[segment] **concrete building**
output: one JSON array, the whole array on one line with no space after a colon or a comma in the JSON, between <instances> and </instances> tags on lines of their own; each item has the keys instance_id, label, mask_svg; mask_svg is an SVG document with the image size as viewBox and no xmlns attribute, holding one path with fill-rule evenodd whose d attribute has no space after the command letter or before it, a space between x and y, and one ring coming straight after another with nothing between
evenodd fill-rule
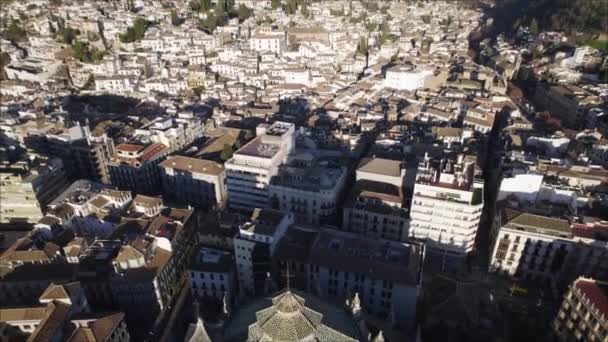
<instances>
[{"instance_id":1,"label":"concrete building","mask_svg":"<svg viewBox=\"0 0 608 342\"><path fill-rule=\"evenodd\" d=\"M217 249L202 247L193 256L187 268L188 278L193 296L197 301L202 302L209 301L217 303L225 299L229 304L235 298L236 280L236 273L234 267L234 258L232 253Z\"/></svg>"},{"instance_id":2,"label":"concrete building","mask_svg":"<svg viewBox=\"0 0 608 342\"><path fill-rule=\"evenodd\" d=\"M281 32L276 33L272 33L262 33L253 35L249 40L249 45L250 49L255 51L262 52L266 52L268 51L280 55L286 49L286 45L285 34Z\"/></svg>"},{"instance_id":3,"label":"concrete building","mask_svg":"<svg viewBox=\"0 0 608 342\"><path fill-rule=\"evenodd\" d=\"M0 309L0 336L4 340L11 340L15 339L33 341L66 341L70 342L89 341L128 342L130 338L124 319L124 314L119 312L91 313L84 291L78 282L69 282L61 285L55 284L49 285L39 298L39 305L33 306Z\"/></svg>"},{"instance_id":4,"label":"concrete building","mask_svg":"<svg viewBox=\"0 0 608 342\"><path fill-rule=\"evenodd\" d=\"M366 314L385 320L388 327L398 327L406 330L415 326L416 316L416 305L420 292L424 254L424 245L415 242L409 243L396 242L382 239L364 238L352 233L345 232L326 227L320 228L309 226L291 225L277 246L275 256L282 274L279 278L280 284L284 287L288 269L291 287L313 293L321 297L339 301L357 294L361 301L361 307Z\"/></svg>"},{"instance_id":5,"label":"concrete building","mask_svg":"<svg viewBox=\"0 0 608 342\"><path fill-rule=\"evenodd\" d=\"M444 255L449 260L455 258L463 258L473 250L474 244L483 206L483 184L474 180L475 157L471 156L458 155L430 159L427 155L419 165L415 183L410 215L411 216L410 237L418 239L424 239L427 243L428 253Z\"/></svg>"},{"instance_id":6,"label":"concrete building","mask_svg":"<svg viewBox=\"0 0 608 342\"><path fill-rule=\"evenodd\" d=\"M347 169L329 158L323 160L315 159L311 154L305 153L301 157L295 156L296 162L280 167L277 175L272 178L269 186L270 206L275 209L292 212L297 222L316 224L323 224L330 223L336 219L340 197L344 187L346 179Z\"/></svg>"},{"instance_id":7,"label":"concrete building","mask_svg":"<svg viewBox=\"0 0 608 342\"><path fill-rule=\"evenodd\" d=\"M342 229L367 237L382 238L397 241L404 241L408 238L409 222L409 214L404 202L403 189L403 179L405 175L405 169L401 167L402 162L379 158L366 158L360 164L356 172L356 182L351 193L344 206L343 211Z\"/></svg>"},{"instance_id":8,"label":"concrete building","mask_svg":"<svg viewBox=\"0 0 608 342\"><path fill-rule=\"evenodd\" d=\"M257 127L256 133L257 137L239 149L234 154L225 164L226 172L226 181L229 199L228 204L230 208L250 211L256 208L265 208L269 206L269 192L268 187L272 177L278 174L279 165L286 163L295 146L295 124L280 122L275 122L269 126L264 124Z\"/></svg>"},{"instance_id":9,"label":"concrete building","mask_svg":"<svg viewBox=\"0 0 608 342\"><path fill-rule=\"evenodd\" d=\"M433 72L431 70L419 69L414 66L399 65L387 70L384 82L384 86L392 89L412 91L421 88L425 87L425 82L433 76Z\"/></svg>"},{"instance_id":10,"label":"concrete building","mask_svg":"<svg viewBox=\"0 0 608 342\"><path fill-rule=\"evenodd\" d=\"M227 196L225 186L225 174L224 165L213 161L206 160L181 156L172 156L160 163L161 177L164 198L183 204L199 207L209 208L214 207L222 208L227 200Z\"/></svg>"},{"instance_id":11,"label":"concrete building","mask_svg":"<svg viewBox=\"0 0 608 342\"><path fill-rule=\"evenodd\" d=\"M25 142L27 146L52 157L59 157L62 161L68 177L72 181L79 179L88 179L106 184L110 183L107 164L114 152L114 147L113 140L104 135L98 137L92 136L87 126L77 125L73 127L59 130L53 130L51 133L43 135L30 135L25 138Z\"/></svg>"},{"instance_id":12,"label":"concrete building","mask_svg":"<svg viewBox=\"0 0 608 342\"><path fill-rule=\"evenodd\" d=\"M168 147L161 143L154 143L147 146L136 144L121 144L116 147L116 153L108 165L111 184L121 189L127 189L135 192L139 194L159 194L161 191L161 184L160 169L158 165L167 155L169 151Z\"/></svg>"},{"instance_id":13,"label":"concrete building","mask_svg":"<svg viewBox=\"0 0 608 342\"><path fill-rule=\"evenodd\" d=\"M570 285L569 289L564 298L556 318L553 323L553 333L557 341L604 341L608 340L608 283L601 281L588 278L579 278Z\"/></svg>"},{"instance_id":14,"label":"concrete building","mask_svg":"<svg viewBox=\"0 0 608 342\"><path fill-rule=\"evenodd\" d=\"M0 173L0 224L37 223L42 217L42 213L40 205L36 197L36 193L31 182L24 182L21 176L12 174Z\"/></svg>"},{"instance_id":15,"label":"concrete building","mask_svg":"<svg viewBox=\"0 0 608 342\"><path fill-rule=\"evenodd\" d=\"M237 271L237 277L239 281L240 291L240 295L245 298L263 293L264 283L268 274L271 270L271 259L276 245L287 229L294 221L294 214L268 209L262 209L256 208L253 213L250 221L242 225L239 229L238 235L234 237L234 254L236 259Z\"/></svg>"},{"instance_id":16,"label":"concrete building","mask_svg":"<svg viewBox=\"0 0 608 342\"><path fill-rule=\"evenodd\" d=\"M604 261L608 254L608 245L605 241L608 237L608 225L600 222L584 224L575 223L571 224L566 220L519 212L506 208L497 215L498 232L493 234L496 236L490 260L490 270L510 276L518 277L531 281L536 281L539 285L550 286L557 290L561 289L579 276L603 278L608 277L608 266Z\"/></svg>"},{"instance_id":17,"label":"concrete building","mask_svg":"<svg viewBox=\"0 0 608 342\"><path fill-rule=\"evenodd\" d=\"M500 227L492 255L491 262L491 270L526 279L547 283L561 280L566 262L566 258L573 248L570 242L572 238L569 221L524 213L519 215L515 212L516 216ZM509 213L505 213L505 218L509 219Z\"/></svg>"}]
</instances>

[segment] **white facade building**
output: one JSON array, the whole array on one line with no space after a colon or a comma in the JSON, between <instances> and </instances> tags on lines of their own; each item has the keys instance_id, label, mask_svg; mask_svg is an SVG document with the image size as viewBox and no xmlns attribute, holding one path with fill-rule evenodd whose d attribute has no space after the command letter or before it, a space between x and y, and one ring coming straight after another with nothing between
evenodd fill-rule
<instances>
[{"instance_id":1,"label":"white facade building","mask_svg":"<svg viewBox=\"0 0 608 342\"><path fill-rule=\"evenodd\" d=\"M286 47L285 36L283 33L267 33L263 34L257 34L252 36L249 40L249 45L250 49L255 51L262 52L269 51L279 55L284 51Z\"/></svg>"},{"instance_id":2,"label":"white facade building","mask_svg":"<svg viewBox=\"0 0 608 342\"><path fill-rule=\"evenodd\" d=\"M294 148L295 142L295 124L280 122L276 122L269 126L260 124L257 129L257 137L242 147L225 163L227 183L227 188L229 196L229 207L234 209L251 210L257 207L262 208L268 207L269 194L268 188L271 178L277 174L279 166L287 161Z\"/></svg>"},{"instance_id":3,"label":"white facade building","mask_svg":"<svg viewBox=\"0 0 608 342\"><path fill-rule=\"evenodd\" d=\"M384 86L390 88L401 90L407 90L411 91L424 87L426 80L430 78L433 74L432 70L418 69L408 66L396 66L386 71L386 74L384 82Z\"/></svg>"},{"instance_id":4,"label":"white facade building","mask_svg":"<svg viewBox=\"0 0 608 342\"><path fill-rule=\"evenodd\" d=\"M239 228L239 233L234 239L234 254L236 259L237 271L237 277L239 281L240 291L241 296L251 296L261 293L266 276L270 271L270 256L273 255L276 244L284 234L289 225L293 224L294 220L293 214L267 209L261 209L257 208L251 216L251 221L244 224Z\"/></svg>"},{"instance_id":5,"label":"white facade building","mask_svg":"<svg viewBox=\"0 0 608 342\"><path fill-rule=\"evenodd\" d=\"M303 161L303 160L294 165L282 166L277 175L273 177L269 186L270 207L294 213L297 222L316 224L330 222L336 216L341 193L345 185L347 170L345 166L328 164L330 161L317 160Z\"/></svg>"},{"instance_id":6,"label":"white facade building","mask_svg":"<svg viewBox=\"0 0 608 342\"><path fill-rule=\"evenodd\" d=\"M604 279L608 276L608 265L605 261L608 256L608 224L599 222L586 224L571 224L566 220L518 212L510 209L506 209L497 216L495 226L498 230L491 255L490 266L491 271L536 282L543 285L565 286L579 275Z\"/></svg>"},{"instance_id":7,"label":"white facade building","mask_svg":"<svg viewBox=\"0 0 608 342\"><path fill-rule=\"evenodd\" d=\"M234 262L232 253L221 250L203 247L199 252L194 254L187 271L193 296L198 301L210 300L217 301L224 299L225 295L228 303L233 299L236 282L234 268Z\"/></svg>"},{"instance_id":8,"label":"white facade building","mask_svg":"<svg viewBox=\"0 0 608 342\"><path fill-rule=\"evenodd\" d=\"M410 237L426 240L429 248L429 252L437 252L448 256L460 258L473 251L474 244L483 206L483 184L474 181L475 157L459 155L458 160L444 159L431 159L427 157L419 166L412 200Z\"/></svg>"}]
</instances>

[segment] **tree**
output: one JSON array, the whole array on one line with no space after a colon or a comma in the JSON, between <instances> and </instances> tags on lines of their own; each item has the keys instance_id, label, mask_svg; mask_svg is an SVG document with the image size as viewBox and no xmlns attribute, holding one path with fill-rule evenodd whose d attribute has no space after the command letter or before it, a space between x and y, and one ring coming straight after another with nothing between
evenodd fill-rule
<instances>
[{"instance_id":1,"label":"tree","mask_svg":"<svg viewBox=\"0 0 608 342\"><path fill-rule=\"evenodd\" d=\"M370 22L365 25L368 32L370 32L370 33L377 30L378 27L376 23L372 22Z\"/></svg>"},{"instance_id":2,"label":"tree","mask_svg":"<svg viewBox=\"0 0 608 342\"><path fill-rule=\"evenodd\" d=\"M175 9L172 9L171 12L171 24L174 26L179 26L181 23L181 21Z\"/></svg>"},{"instance_id":3,"label":"tree","mask_svg":"<svg viewBox=\"0 0 608 342\"><path fill-rule=\"evenodd\" d=\"M192 88L192 92L198 97L200 97L202 93L205 89L205 87L203 86L200 86Z\"/></svg>"},{"instance_id":4,"label":"tree","mask_svg":"<svg viewBox=\"0 0 608 342\"><path fill-rule=\"evenodd\" d=\"M358 44L356 52L357 54L366 55L368 52L368 43L366 38L365 37L361 37L360 41Z\"/></svg>"},{"instance_id":5,"label":"tree","mask_svg":"<svg viewBox=\"0 0 608 342\"><path fill-rule=\"evenodd\" d=\"M4 36L7 40L15 42L21 42L26 40L27 38L27 31L20 26L18 21L13 19L11 23L8 27L3 33Z\"/></svg>"},{"instance_id":6,"label":"tree","mask_svg":"<svg viewBox=\"0 0 608 342\"><path fill-rule=\"evenodd\" d=\"M236 16L240 20L238 21L242 23L253 15L253 10L242 4L241 4L236 11L236 15L235 16L233 11L231 11L231 17Z\"/></svg>"},{"instance_id":7,"label":"tree","mask_svg":"<svg viewBox=\"0 0 608 342\"><path fill-rule=\"evenodd\" d=\"M298 8L298 4L296 0L287 0L286 6L284 8L285 13L289 15L292 15L296 13Z\"/></svg>"},{"instance_id":8,"label":"tree","mask_svg":"<svg viewBox=\"0 0 608 342\"><path fill-rule=\"evenodd\" d=\"M530 25L530 33L535 35L538 34L539 29L538 24L538 20L537 22L536 18L533 18Z\"/></svg>"},{"instance_id":9,"label":"tree","mask_svg":"<svg viewBox=\"0 0 608 342\"><path fill-rule=\"evenodd\" d=\"M391 35L388 23L386 22L388 21L384 21L379 27L378 30L379 30L381 34L380 39L381 43L385 43L387 40L391 39Z\"/></svg>"},{"instance_id":10,"label":"tree","mask_svg":"<svg viewBox=\"0 0 608 342\"><path fill-rule=\"evenodd\" d=\"M201 7L200 2L196 1L190 1L189 5L192 10L192 11L196 12L200 12L201 11Z\"/></svg>"},{"instance_id":11,"label":"tree","mask_svg":"<svg viewBox=\"0 0 608 342\"><path fill-rule=\"evenodd\" d=\"M229 160L232 156L234 152L234 149L232 145L228 144L224 144L222 151L220 155L220 159L223 161L225 161Z\"/></svg>"},{"instance_id":12,"label":"tree","mask_svg":"<svg viewBox=\"0 0 608 342\"><path fill-rule=\"evenodd\" d=\"M93 74L90 74L87 80L81 89L82 90L90 90L94 89L95 85L95 79Z\"/></svg>"},{"instance_id":13,"label":"tree","mask_svg":"<svg viewBox=\"0 0 608 342\"><path fill-rule=\"evenodd\" d=\"M11 59L10 55L6 52L1 52L0 55L0 69L3 69L3 67L11 63Z\"/></svg>"},{"instance_id":14,"label":"tree","mask_svg":"<svg viewBox=\"0 0 608 342\"><path fill-rule=\"evenodd\" d=\"M76 37L79 35L79 31L76 30L70 27L66 27L62 26L58 33L61 39L61 41L67 44L71 45Z\"/></svg>"},{"instance_id":15,"label":"tree","mask_svg":"<svg viewBox=\"0 0 608 342\"><path fill-rule=\"evenodd\" d=\"M221 26L225 25L226 21L226 17L224 13L214 14L216 13L208 13L206 18L199 21L198 25L199 29L201 29L211 33L219 26Z\"/></svg>"},{"instance_id":16,"label":"tree","mask_svg":"<svg viewBox=\"0 0 608 342\"><path fill-rule=\"evenodd\" d=\"M145 33L150 24L148 21L140 17L135 20L134 26L128 27L126 32L119 35L120 41L124 43L129 43L137 41L142 39L145 35Z\"/></svg>"},{"instance_id":17,"label":"tree","mask_svg":"<svg viewBox=\"0 0 608 342\"><path fill-rule=\"evenodd\" d=\"M281 7L281 0L271 0L271 7L274 11L275 10Z\"/></svg>"},{"instance_id":18,"label":"tree","mask_svg":"<svg viewBox=\"0 0 608 342\"><path fill-rule=\"evenodd\" d=\"M199 0L200 7L200 11L205 12L209 11L212 7L212 4L210 0Z\"/></svg>"},{"instance_id":19,"label":"tree","mask_svg":"<svg viewBox=\"0 0 608 342\"><path fill-rule=\"evenodd\" d=\"M301 8L300 12L303 17L307 18L307 19L311 17L311 14L307 7L306 3L302 3L304 4L301 7Z\"/></svg>"},{"instance_id":20,"label":"tree","mask_svg":"<svg viewBox=\"0 0 608 342\"><path fill-rule=\"evenodd\" d=\"M76 58L82 62L92 62L100 60L103 58L104 52L97 49L95 47L91 48L87 42L76 41L72 46L72 57Z\"/></svg>"}]
</instances>

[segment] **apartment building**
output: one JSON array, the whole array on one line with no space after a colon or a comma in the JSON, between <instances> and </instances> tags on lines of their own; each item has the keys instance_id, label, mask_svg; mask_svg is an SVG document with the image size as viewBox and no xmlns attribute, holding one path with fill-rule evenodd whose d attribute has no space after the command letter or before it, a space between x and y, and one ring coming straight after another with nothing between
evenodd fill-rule
<instances>
[{"instance_id":1,"label":"apartment building","mask_svg":"<svg viewBox=\"0 0 608 342\"><path fill-rule=\"evenodd\" d=\"M234 154L225 164L226 171L226 182L229 198L229 208L250 211L256 208L265 208L269 206L269 185L272 177L277 175L280 165L286 163L295 146L295 124L276 121L270 125L262 124L256 128L256 137L238 150Z\"/></svg>"},{"instance_id":2,"label":"apartment building","mask_svg":"<svg viewBox=\"0 0 608 342\"><path fill-rule=\"evenodd\" d=\"M441 254L450 259L464 257L473 250L475 240L483 206L483 183L474 180L474 171L476 160L475 156L465 156L461 154L457 156L453 155L440 158L431 158L427 155L419 165L415 183L410 215L411 221L409 237L426 240L429 254Z\"/></svg>"},{"instance_id":3,"label":"apartment building","mask_svg":"<svg viewBox=\"0 0 608 342\"><path fill-rule=\"evenodd\" d=\"M271 52L279 55L286 50L286 43L285 34L281 32L272 33L271 31L267 33L262 33L254 34L249 40L249 45L250 49L255 51L262 52Z\"/></svg>"},{"instance_id":4,"label":"apartment building","mask_svg":"<svg viewBox=\"0 0 608 342\"><path fill-rule=\"evenodd\" d=\"M262 209L256 208L251 216L250 221L245 223L239 227L239 232L234 238L234 254L236 259L237 273L240 289L240 295L245 297L263 294L264 284L268 273L271 272L271 257L274 252L275 246L287 229L294 221L294 216L290 213L286 213L270 209Z\"/></svg>"},{"instance_id":5,"label":"apartment building","mask_svg":"<svg viewBox=\"0 0 608 342\"><path fill-rule=\"evenodd\" d=\"M225 172L224 165L216 162L202 159L179 156L170 156L159 165L161 170L161 180L163 191L163 197L178 203L199 207L208 208L215 207L222 208L227 200L227 196L225 186Z\"/></svg>"},{"instance_id":6,"label":"apartment building","mask_svg":"<svg viewBox=\"0 0 608 342\"><path fill-rule=\"evenodd\" d=\"M42 217L42 211L31 182L24 182L21 176L10 173L0 173L0 224L17 224L21 223L32 224L38 222Z\"/></svg>"},{"instance_id":7,"label":"apartment building","mask_svg":"<svg viewBox=\"0 0 608 342\"><path fill-rule=\"evenodd\" d=\"M356 182L344 206L343 211L342 229L351 232L367 237L380 238L396 241L405 241L408 236L409 222L408 209L404 206L403 185L403 179L406 169L402 169L400 161L378 158L364 158L356 171Z\"/></svg>"},{"instance_id":8,"label":"apartment building","mask_svg":"<svg viewBox=\"0 0 608 342\"><path fill-rule=\"evenodd\" d=\"M608 254L608 224L601 222L583 224L579 223L572 224L566 220L520 212L505 208L500 214L499 221L503 222L498 229L491 256L490 265L491 271L536 282L540 284L552 286L557 289L568 284L579 276L594 277L602 279L608 276L608 266L604 261Z\"/></svg>"},{"instance_id":9,"label":"apartment building","mask_svg":"<svg viewBox=\"0 0 608 342\"><path fill-rule=\"evenodd\" d=\"M83 290L79 282L70 282L59 285L51 283L39 297L37 303L30 306L0 309L0 337L4 340L22 340L26 338L30 341L66 341L71 342L95 340L117 342L125 342L130 340L123 313L117 312L91 313Z\"/></svg>"},{"instance_id":10,"label":"apartment building","mask_svg":"<svg viewBox=\"0 0 608 342\"><path fill-rule=\"evenodd\" d=\"M222 301L226 296L226 300L229 304L235 296L236 282L236 276L233 253L213 248L201 247L198 251L194 253L187 270L188 278L193 296L197 301L202 302L208 301L217 302Z\"/></svg>"},{"instance_id":11,"label":"apartment building","mask_svg":"<svg viewBox=\"0 0 608 342\"><path fill-rule=\"evenodd\" d=\"M553 323L553 333L557 341L587 341L591 342L608 340L608 284L607 282L581 277L572 282L562 302L556 318Z\"/></svg>"},{"instance_id":12,"label":"apartment building","mask_svg":"<svg viewBox=\"0 0 608 342\"><path fill-rule=\"evenodd\" d=\"M361 302L361 308L369 315L386 320L388 325L407 329L414 326L416 317L416 306L420 290L425 246L416 242L407 243L367 238L351 233L337 230L330 227L317 227L292 224L278 244L274 255L280 268L279 284L285 286L288 275L291 287L316 294L321 297L339 301L357 294Z\"/></svg>"},{"instance_id":13,"label":"apartment building","mask_svg":"<svg viewBox=\"0 0 608 342\"><path fill-rule=\"evenodd\" d=\"M195 117L190 113L179 113L177 117L161 117L154 120L148 124L136 130L134 134L141 137L148 137L151 143L161 143L166 146L172 151L180 150L190 145L197 139L203 136L205 129L204 121L197 117Z\"/></svg>"},{"instance_id":14,"label":"apartment building","mask_svg":"<svg viewBox=\"0 0 608 342\"><path fill-rule=\"evenodd\" d=\"M112 158L108 165L111 184L121 189L127 189L140 194L158 194L161 190L161 183L159 163L166 157L169 152L169 147L161 143L154 143L147 145L125 143L116 146L116 153Z\"/></svg>"},{"instance_id":15,"label":"apartment building","mask_svg":"<svg viewBox=\"0 0 608 342\"><path fill-rule=\"evenodd\" d=\"M79 179L88 179L106 184L110 183L108 171L108 162L114 153L114 144L112 139L108 138L105 134L100 136L93 136L90 132L88 126L77 124L76 126L69 128L51 130L48 134L33 134L25 138L25 142L27 146L52 157L59 157L62 161L69 179L73 181Z\"/></svg>"},{"instance_id":16,"label":"apartment building","mask_svg":"<svg viewBox=\"0 0 608 342\"><path fill-rule=\"evenodd\" d=\"M569 222L565 220L524 213L519 214L515 213L513 218L500 227L492 255L491 262L491 270L514 276L520 277L529 280L542 281L548 283L558 280L566 263L566 257L572 250L574 246L570 243L572 239Z\"/></svg>"},{"instance_id":17,"label":"apartment building","mask_svg":"<svg viewBox=\"0 0 608 342\"><path fill-rule=\"evenodd\" d=\"M319 159L308 153L294 156L294 162L280 167L277 175L272 178L268 188L270 199L270 207L285 211L289 211L293 213L297 222L316 224L323 224L335 221L338 211L338 202L345 185L347 171L346 167L341 165L330 158Z\"/></svg>"}]
</instances>

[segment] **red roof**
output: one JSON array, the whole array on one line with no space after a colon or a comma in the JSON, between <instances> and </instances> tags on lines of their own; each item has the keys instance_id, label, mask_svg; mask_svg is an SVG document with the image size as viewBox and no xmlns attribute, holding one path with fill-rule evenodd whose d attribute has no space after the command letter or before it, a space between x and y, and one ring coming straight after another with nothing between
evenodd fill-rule
<instances>
[{"instance_id":1,"label":"red roof","mask_svg":"<svg viewBox=\"0 0 608 342\"><path fill-rule=\"evenodd\" d=\"M594 306L594 311L600 315L602 315L608 320L608 284L604 283L599 283L596 281L591 279L579 278L574 283L574 287L583 294L583 296L589 300Z\"/></svg>"},{"instance_id":2,"label":"red roof","mask_svg":"<svg viewBox=\"0 0 608 342\"><path fill-rule=\"evenodd\" d=\"M145 147L141 145L132 144L128 144L124 143L126 144L120 144L116 146L116 149L121 151L128 152L135 152L139 151Z\"/></svg>"},{"instance_id":3,"label":"red roof","mask_svg":"<svg viewBox=\"0 0 608 342\"><path fill-rule=\"evenodd\" d=\"M150 145L146 150L142 152L140 159L142 161L146 161L151 159L159 153L168 148L168 147L161 143L157 143Z\"/></svg>"},{"instance_id":4,"label":"red roof","mask_svg":"<svg viewBox=\"0 0 608 342\"><path fill-rule=\"evenodd\" d=\"M578 237L598 240L601 239L608 239L608 224L595 223L593 224L573 224L571 228L573 234Z\"/></svg>"}]
</instances>

